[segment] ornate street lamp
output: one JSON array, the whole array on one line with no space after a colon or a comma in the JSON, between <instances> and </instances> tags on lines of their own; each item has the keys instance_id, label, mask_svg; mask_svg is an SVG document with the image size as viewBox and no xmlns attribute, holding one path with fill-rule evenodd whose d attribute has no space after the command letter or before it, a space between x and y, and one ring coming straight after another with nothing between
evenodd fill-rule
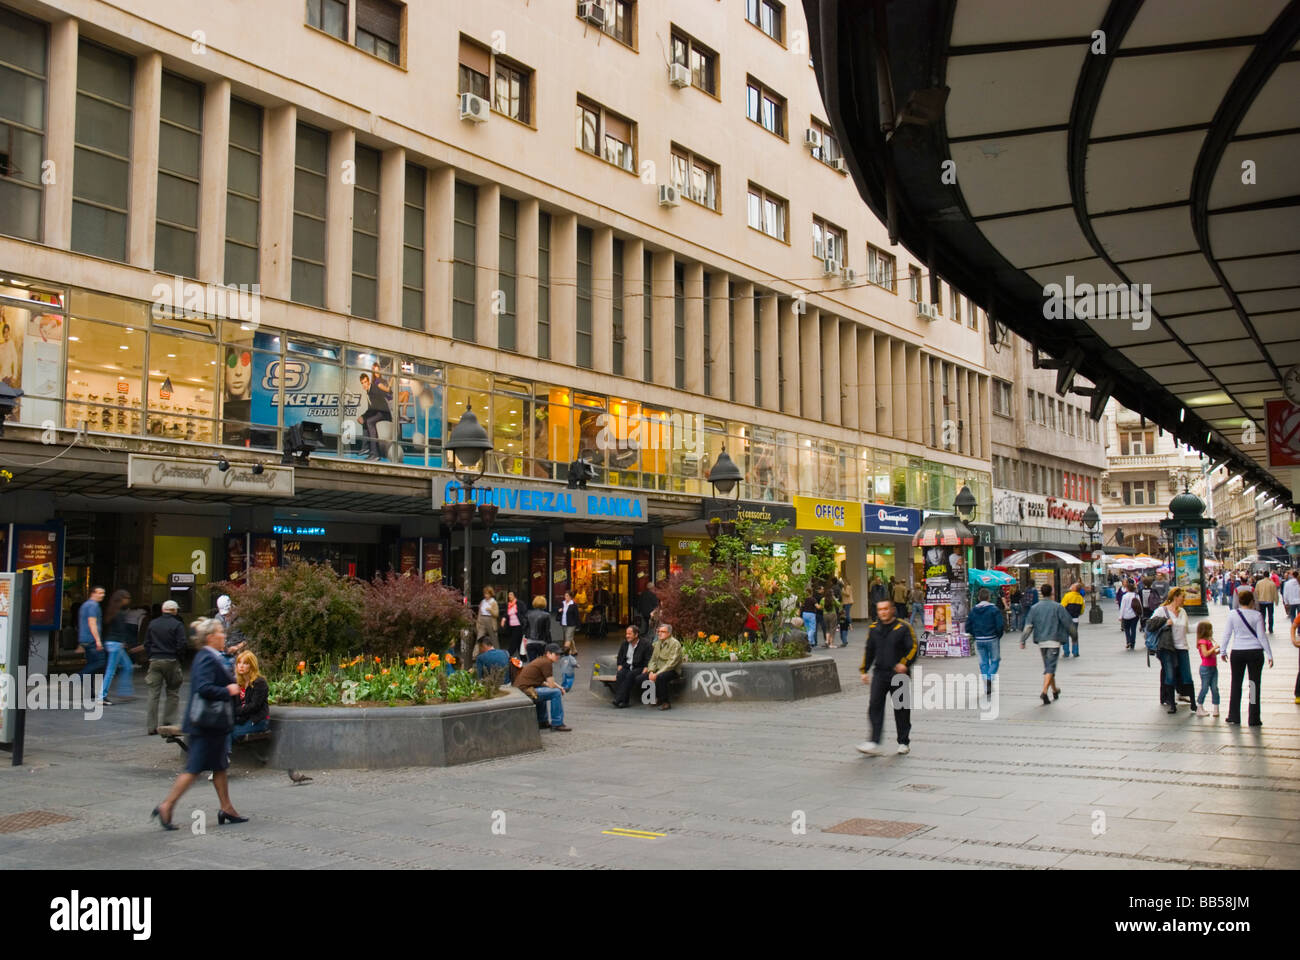
<instances>
[{"instance_id":1,"label":"ornate street lamp","mask_svg":"<svg viewBox=\"0 0 1300 960\"><path fill-rule=\"evenodd\" d=\"M473 497L473 486L484 474L488 452L494 449L490 439L472 411L472 403L467 403L466 411L453 428L445 445L452 458L452 469L464 491L464 499L447 512L455 516L455 522L463 526L465 531L464 546L463 590L466 604L472 605L470 564L471 552L471 530L476 507ZM497 509L494 505L485 505L478 509L487 524L495 520ZM469 651L467 642L462 642L462 664L466 664Z\"/></svg>"},{"instance_id":2,"label":"ornate street lamp","mask_svg":"<svg viewBox=\"0 0 1300 960\"><path fill-rule=\"evenodd\" d=\"M964 485L953 502L954 512L965 524L971 522L976 515L978 504L968 485Z\"/></svg>"},{"instance_id":3,"label":"ornate street lamp","mask_svg":"<svg viewBox=\"0 0 1300 960\"><path fill-rule=\"evenodd\" d=\"M1088 536L1089 553L1095 553L1101 549L1099 534L1100 518L1091 502L1083 518L1083 524ZM1102 611L1097 602L1096 561L1094 557L1091 574L1092 586L1091 592L1092 602L1089 614L1089 622L1096 625L1103 621Z\"/></svg>"}]
</instances>

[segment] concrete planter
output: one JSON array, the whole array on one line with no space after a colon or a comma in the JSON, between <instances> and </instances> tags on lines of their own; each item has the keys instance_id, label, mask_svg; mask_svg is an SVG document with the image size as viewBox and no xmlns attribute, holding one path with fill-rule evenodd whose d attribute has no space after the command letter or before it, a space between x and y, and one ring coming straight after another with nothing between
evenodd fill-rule
<instances>
[{"instance_id":1,"label":"concrete planter","mask_svg":"<svg viewBox=\"0 0 1300 960\"><path fill-rule=\"evenodd\" d=\"M269 764L284 768L316 770L356 768L373 769L412 766L449 766L542 749L534 703L513 688L507 694L488 701L409 707L271 707L272 746Z\"/></svg>"},{"instance_id":2,"label":"concrete planter","mask_svg":"<svg viewBox=\"0 0 1300 960\"><path fill-rule=\"evenodd\" d=\"M748 701L788 701L841 692L836 662L828 656L812 656L803 659L745 662L686 663L683 668L684 680L674 695L674 703L706 703ZM590 692L608 702L613 702L612 684L598 678L615 673L615 656L597 657L589 685ZM642 702L638 694L630 702Z\"/></svg>"}]
</instances>

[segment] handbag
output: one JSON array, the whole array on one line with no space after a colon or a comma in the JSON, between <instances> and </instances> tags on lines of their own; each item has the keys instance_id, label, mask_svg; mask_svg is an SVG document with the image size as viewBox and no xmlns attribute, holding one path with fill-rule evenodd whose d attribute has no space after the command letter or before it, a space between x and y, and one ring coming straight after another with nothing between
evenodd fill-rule
<instances>
[{"instance_id":1,"label":"handbag","mask_svg":"<svg viewBox=\"0 0 1300 960\"><path fill-rule=\"evenodd\" d=\"M225 732L233 729L233 705L231 699L210 700L193 693L189 710L189 723L197 729L218 732Z\"/></svg>"}]
</instances>

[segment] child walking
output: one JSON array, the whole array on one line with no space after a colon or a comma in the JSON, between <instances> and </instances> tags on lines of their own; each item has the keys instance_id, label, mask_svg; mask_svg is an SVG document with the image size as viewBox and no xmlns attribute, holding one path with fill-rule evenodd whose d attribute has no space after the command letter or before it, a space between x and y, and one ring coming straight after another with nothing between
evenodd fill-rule
<instances>
[{"instance_id":1,"label":"child walking","mask_svg":"<svg viewBox=\"0 0 1300 960\"><path fill-rule=\"evenodd\" d=\"M1202 621L1197 626L1197 650L1202 660L1200 668L1201 688L1198 695L1196 716L1204 717L1212 715L1204 708L1204 702L1207 692L1212 693L1213 717L1219 717L1220 697L1218 687L1218 674L1217 659L1220 649L1213 639L1213 627L1209 621Z\"/></svg>"}]
</instances>

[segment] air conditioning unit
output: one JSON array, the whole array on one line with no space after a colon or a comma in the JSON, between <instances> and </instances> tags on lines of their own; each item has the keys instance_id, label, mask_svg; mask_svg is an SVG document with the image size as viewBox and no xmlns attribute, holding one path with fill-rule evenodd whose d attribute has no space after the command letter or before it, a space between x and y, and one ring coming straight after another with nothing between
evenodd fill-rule
<instances>
[{"instance_id":1,"label":"air conditioning unit","mask_svg":"<svg viewBox=\"0 0 1300 960\"><path fill-rule=\"evenodd\" d=\"M857 272L853 268L843 267L841 273L841 280L846 285L854 284L857 280Z\"/></svg>"},{"instance_id":2,"label":"air conditioning unit","mask_svg":"<svg viewBox=\"0 0 1300 960\"><path fill-rule=\"evenodd\" d=\"M670 83L673 87L680 88L690 86L691 82L691 73L687 66L677 63L670 64Z\"/></svg>"},{"instance_id":3,"label":"air conditioning unit","mask_svg":"<svg viewBox=\"0 0 1300 960\"><path fill-rule=\"evenodd\" d=\"M675 207L679 205L680 201L680 192L676 186L665 184L660 184L658 190L658 201L660 206L669 207Z\"/></svg>"},{"instance_id":4,"label":"air conditioning unit","mask_svg":"<svg viewBox=\"0 0 1300 960\"><path fill-rule=\"evenodd\" d=\"M833 258L823 258L824 274L830 276L840 273L840 263Z\"/></svg>"},{"instance_id":5,"label":"air conditioning unit","mask_svg":"<svg viewBox=\"0 0 1300 960\"><path fill-rule=\"evenodd\" d=\"M933 321L938 319L938 313L936 305L922 301L916 303L916 314L918 318L924 318Z\"/></svg>"},{"instance_id":6,"label":"air conditioning unit","mask_svg":"<svg viewBox=\"0 0 1300 960\"><path fill-rule=\"evenodd\" d=\"M486 122L489 116L489 104L485 99L474 94L466 92L460 95L460 107L459 111L461 120L469 120L480 123Z\"/></svg>"},{"instance_id":7,"label":"air conditioning unit","mask_svg":"<svg viewBox=\"0 0 1300 960\"><path fill-rule=\"evenodd\" d=\"M598 27L604 28L605 20L605 10L603 4L594 0L578 3L578 14L579 18Z\"/></svg>"},{"instance_id":8,"label":"air conditioning unit","mask_svg":"<svg viewBox=\"0 0 1300 960\"><path fill-rule=\"evenodd\" d=\"M830 161L829 166L836 171L842 173L846 173L846 162L844 158L840 157Z\"/></svg>"},{"instance_id":9,"label":"air conditioning unit","mask_svg":"<svg viewBox=\"0 0 1300 960\"><path fill-rule=\"evenodd\" d=\"M811 148L820 148L822 145L822 135L819 129L813 128L809 128L805 129L804 145Z\"/></svg>"}]
</instances>

